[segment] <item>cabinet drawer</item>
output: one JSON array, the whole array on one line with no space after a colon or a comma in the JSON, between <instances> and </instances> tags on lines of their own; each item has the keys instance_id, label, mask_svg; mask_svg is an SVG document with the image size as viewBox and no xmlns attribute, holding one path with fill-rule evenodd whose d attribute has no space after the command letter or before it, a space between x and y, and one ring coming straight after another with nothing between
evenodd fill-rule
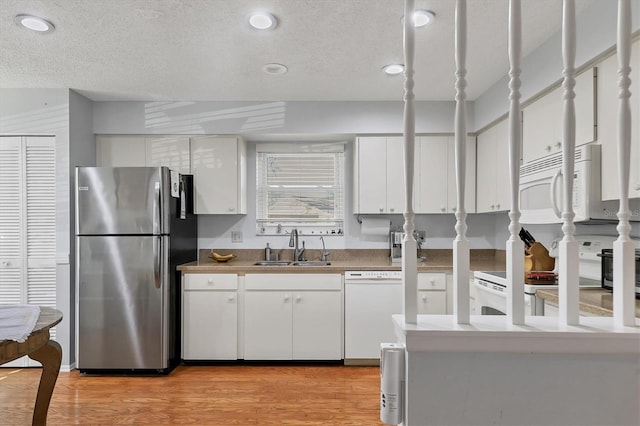
<instances>
[{"instance_id":1,"label":"cabinet drawer","mask_svg":"<svg viewBox=\"0 0 640 426\"><path fill-rule=\"evenodd\" d=\"M237 274L192 274L184 274L184 291L195 290L237 290L238 284Z\"/></svg>"},{"instance_id":2,"label":"cabinet drawer","mask_svg":"<svg viewBox=\"0 0 640 426\"><path fill-rule=\"evenodd\" d=\"M446 314L446 292L442 291L418 291L418 314Z\"/></svg>"},{"instance_id":3,"label":"cabinet drawer","mask_svg":"<svg viewBox=\"0 0 640 426\"><path fill-rule=\"evenodd\" d=\"M288 274L245 274L245 287L247 291L278 290L330 290L339 291L342 287L342 278L340 274L307 274L292 273Z\"/></svg>"},{"instance_id":4,"label":"cabinet drawer","mask_svg":"<svg viewBox=\"0 0 640 426\"><path fill-rule=\"evenodd\" d=\"M417 279L418 290L446 290L446 273L419 273Z\"/></svg>"}]
</instances>

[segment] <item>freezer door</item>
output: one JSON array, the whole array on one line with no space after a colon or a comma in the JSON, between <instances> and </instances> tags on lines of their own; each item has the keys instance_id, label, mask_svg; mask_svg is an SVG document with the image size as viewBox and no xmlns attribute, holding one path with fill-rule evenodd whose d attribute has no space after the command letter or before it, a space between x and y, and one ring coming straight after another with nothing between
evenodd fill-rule
<instances>
[{"instance_id":1,"label":"freezer door","mask_svg":"<svg viewBox=\"0 0 640 426\"><path fill-rule=\"evenodd\" d=\"M170 171L165 167L160 168L140 167L77 167L75 195L76 199L76 235L166 234L170 232L168 223L170 196Z\"/></svg>"},{"instance_id":2,"label":"freezer door","mask_svg":"<svg viewBox=\"0 0 640 426\"><path fill-rule=\"evenodd\" d=\"M163 369L168 367L169 299L169 288L167 255L168 237L149 236L145 237L131 236L77 236L76 285L78 305L78 367L82 369Z\"/></svg>"}]
</instances>

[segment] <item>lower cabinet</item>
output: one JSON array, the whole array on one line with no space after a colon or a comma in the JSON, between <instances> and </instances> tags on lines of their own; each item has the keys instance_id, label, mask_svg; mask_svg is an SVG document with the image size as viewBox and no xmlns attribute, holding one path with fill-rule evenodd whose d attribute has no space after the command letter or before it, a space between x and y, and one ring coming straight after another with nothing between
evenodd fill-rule
<instances>
[{"instance_id":1,"label":"lower cabinet","mask_svg":"<svg viewBox=\"0 0 640 426\"><path fill-rule=\"evenodd\" d=\"M447 286L446 273L418 273L417 281L418 287L418 314L447 314Z\"/></svg>"},{"instance_id":2,"label":"lower cabinet","mask_svg":"<svg viewBox=\"0 0 640 426\"><path fill-rule=\"evenodd\" d=\"M237 295L238 279L237 274L183 274L182 308L182 359L187 360L236 360L238 353L238 299Z\"/></svg>"},{"instance_id":3,"label":"lower cabinet","mask_svg":"<svg viewBox=\"0 0 640 426\"><path fill-rule=\"evenodd\" d=\"M338 274L247 274L245 278L244 315L244 360L342 360L342 325L343 309L342 276Z\"/></svg>"}]
</instances>

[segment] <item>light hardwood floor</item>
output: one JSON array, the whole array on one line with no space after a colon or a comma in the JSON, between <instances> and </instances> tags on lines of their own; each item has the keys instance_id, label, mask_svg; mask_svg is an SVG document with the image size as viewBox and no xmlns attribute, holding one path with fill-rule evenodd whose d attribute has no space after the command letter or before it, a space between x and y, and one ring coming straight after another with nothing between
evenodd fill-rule
<instances>
[{"instance_id":1,"label":"light hardwood floor","mask_svg":"<svg viewBox=\"0 0 640 426\"><path fill-rule=\"evenodd\" d=\"M160 377L82 376L76 371L68 373L61 372L53 394L48 416L48 425L121 425L128 424L151 425L379 425L379 369L375 367L353 367L329 365L299 365L289 366L253 365L233 365L229 366L180 366L169 375ZM1 368L0 373L0 425L29 425L40 373L37 368L19 369Z\"/></svg>"}]
</instances>

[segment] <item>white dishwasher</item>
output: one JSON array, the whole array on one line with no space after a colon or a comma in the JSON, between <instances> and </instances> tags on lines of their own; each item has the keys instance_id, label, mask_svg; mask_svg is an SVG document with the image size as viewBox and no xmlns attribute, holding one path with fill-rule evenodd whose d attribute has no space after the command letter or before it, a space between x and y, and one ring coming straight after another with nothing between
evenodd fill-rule
<instances>
[{"instance_id":1,"label":"white dishwasher","mask_svg":"<svg viewBox=\"0 0 640 426\"><path fill-rule=\"evenodd\" d=\"M402 313L403 289L401 271L345 271L345 364L349 365L378 363L380 358L380 344L397 342L395 335L391 315Z\"/></svg>"}]
</instances>

